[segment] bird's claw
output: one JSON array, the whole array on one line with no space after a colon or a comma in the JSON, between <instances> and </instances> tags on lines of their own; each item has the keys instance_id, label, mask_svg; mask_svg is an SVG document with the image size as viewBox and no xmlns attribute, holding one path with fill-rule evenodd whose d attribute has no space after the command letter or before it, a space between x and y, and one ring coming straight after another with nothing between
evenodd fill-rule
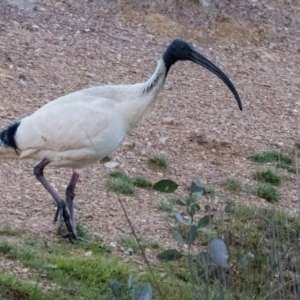
<instances>
[{"instance_id":1,"label":"bird's claw","mask_svg":"<svg viewBox=\"0 0 300 300\"><path fill-rule=\"evenodd\" d=\"M59 213L61 212L65 223L68 231L68 233L62 236L65 238L68 238L73 244L73 240L78 240L78 238L75 232L71 223L71 218L66 204L64 200L62 200L58 203L56 212L54 218L54 223L56 223L57 222Z\"/></svg>"}]
</instances>

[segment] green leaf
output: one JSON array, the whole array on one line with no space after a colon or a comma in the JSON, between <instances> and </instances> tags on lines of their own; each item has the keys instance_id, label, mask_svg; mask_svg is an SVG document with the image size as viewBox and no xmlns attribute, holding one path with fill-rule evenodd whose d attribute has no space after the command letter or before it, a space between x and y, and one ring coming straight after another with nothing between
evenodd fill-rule
<instances>
[{"instance_id":1,"label":"green leaf","mask_svg":"<svg viewBox=\"0 0 300 300\"><path fill-rule=\"evenodd\" d=\"M170 180L162 180L157 182L153 185L153 189L160 192L169 193L173 193L178 187L178 186L174 181Z\"/></svg>"},{"instance_id":2,"label":"green leaf","mask_svg":"<svg viewBox=\"0 0 300 300\"><path fill-rule=\"evenodd\" d=\"M194 193L197 197L201 197L203 194L204 189L200 182L198 181L193 181L191 184L190 188L193 194Z\"/></svg>"},{"instance_id":3,"label":"green leaf","mask_svg":"<svg viewBox=\"0 0 300 300\"><path fill-rule=\"evenodd\" d=\"M198 234L197 229L198 228L194 225L192 225L189 230L186 237L186 241L190 246L196 238Z\"/></svg>"},{"instance_id":4,"label":"green leaf","mask_svg":"<svg viewBox=\"0 0 300 300\"><path fill-rule=\"evenodd\" d=\"M116 280L110 279L112 280L109 280L110 285L113 293L115 297L121 297L122 295L122 288L120 282Z\"/></svg>"},{"instance_id":5,"label":"green leaf","mask_svg":"<svg viewBox=\"0 0 300 300\"><path fill-rule=\"evenodd\" d=\"M133 280L133 275L132 272L129 276L127 283L128 289L131 289Z\"/></svg>"},{"instance_id":6,"label":"green leaf","mask_svg":"<svg viewBox=\"0 0 300 300\"><path fill-rule=\"evenodd\" d=\"M213 217L212 213L211 215L207 215L201 218L198 223L197 228L203 228L207 226L210 222Z\"/></svg>"},{"instance_id":7,"label":"green leaf","mask_svg":"<svg viewBox=\"0 0 300 300\"><path fill-rule=\"evenodd\" d=\"M184 223L183 217L182 217L180 213L176 212L174 214L176 218L180 223Z\"/></svg>"},{"instance_id":8,"label":"green leaf","mask_svg":"<svg viewBox=\"0 0 300 300\"><path fill-rule=\"evenodd\" d=\"M187 208L187 213L192 217L193 217L196 211L197 209L197 212L200 208L199 205L195 203L191 203Z\"/></svg>"},{"instance_id":9,"label":"green leaf","mask_svg":"<svg viewBox=\"0 0 300 300\"><path fill-rule=\"evenodd\" d=\"M168 249L170 250L166 250L158 254L157 257L158 259L163 260L172 261L180 259L183 256L178 250L174 249Z\"/></svg>"},{"instance_id":10,"label":"green leaf","mask_svg":"<svg viewBox=\"0 0 300 300\"><path fill-rule=\"evenodd\" d=\"M180 246L182 246L184 243L183 239L181 235L177 230L173 229L172 230L172 234L173 238L177 241Z\"/></svg>"}]
</instances>

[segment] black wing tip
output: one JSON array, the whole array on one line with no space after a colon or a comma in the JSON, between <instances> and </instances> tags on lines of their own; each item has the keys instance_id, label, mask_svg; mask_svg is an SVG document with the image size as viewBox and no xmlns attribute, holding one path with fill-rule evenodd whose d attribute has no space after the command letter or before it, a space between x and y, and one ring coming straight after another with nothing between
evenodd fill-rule
<instances>
[{"instance_id":1,"label":"black wing tip","mask_svg":"<svg viewBox=\"0 0 300 300\"><path fill-rule=\"evenodd\" d=\"M9 126L1 132L0 133L0 139L2 142L6 147L10 147L14 149L16 152L18 149L18 145L17 147L16 139L15 135L18 128L20 124L20 122L17 122Z\"/></svg>"}]
</instances>

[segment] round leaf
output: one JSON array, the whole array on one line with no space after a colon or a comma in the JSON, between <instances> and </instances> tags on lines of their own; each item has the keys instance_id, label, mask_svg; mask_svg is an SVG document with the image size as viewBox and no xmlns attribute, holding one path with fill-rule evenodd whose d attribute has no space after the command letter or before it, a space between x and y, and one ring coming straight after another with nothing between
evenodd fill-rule
<instances>
[{"instance_id":1,"label":"round leaf","mask_svg":"<svg viewBox=\"0 0 300 300\"><path fill-rule=\"evenodd\" d=\"M160 192L169 193L173 193L178 187L178 186L174 181L170 180L162 180L157 182L153 185L153 189Z\"/></svg>"},{"instance_id":2,"label":"round leaf","mask_svg":"<svg viewBox=\"0 0 300 300\"><path fill-rule=\"evenodd\" d=\"M122 295L122 288L120 282L116 280L111 279L109 282L113 293L115 297L121 297Z\"/></svg>"},{"instance_id":3,"label":"round leaf","mask_svg":"<svg viewBox=\"0 0 300 300\"><path fill-rule=\"evenodd\" d=\"M225 268L227 267L227 261L229 256L228 254L226 245L222 239L216 239L218 238L211 240L208 245L208 253L209 253L212 260L212 261L220 267Z\"/></svg>"}]
</instances>

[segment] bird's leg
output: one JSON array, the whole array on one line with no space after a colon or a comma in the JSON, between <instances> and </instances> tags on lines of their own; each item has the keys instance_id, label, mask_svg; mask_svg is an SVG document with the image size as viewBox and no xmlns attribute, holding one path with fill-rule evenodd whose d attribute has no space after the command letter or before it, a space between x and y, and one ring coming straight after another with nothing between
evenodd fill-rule
<instances>
[{"instance_id":1,"label":"bird's leg","mask_svg":"<svg viewBox=\"0 0 300 300\"><path fill-rule=\"evenodd\" d=\"M57 204L57 210L54 219L54 223L55 221L56 223L59 212L62 211L62 214L67 228L69 232L68 236L70 239L77 239L76 232L73 231L73 227L71 223L70 214L67 206L63 199L61 199L61 198L55 190L45 178L43 172L44 168L51 162L47 159L43 159L40 163L35 166L33 172L35 176L37 179L51 195L53 197Z\"/></svg>"},{"instance_id":2,"label":"bird's leg","mask_svg":"<svg viewBox=\"0 0 300 300\"><path fill-rule=\"evenodd\" d=\"M77 234L76 229L75 217L74 212L74 207L73 202L75 195L75 190L76 184L79 178L79 174L75 172L72 175L71 179L68 186L67 185L66 194L66 202L70 216L71 224L73 228L73 233L74 231L76 235Z\"/></svg>"}]
</instances>

